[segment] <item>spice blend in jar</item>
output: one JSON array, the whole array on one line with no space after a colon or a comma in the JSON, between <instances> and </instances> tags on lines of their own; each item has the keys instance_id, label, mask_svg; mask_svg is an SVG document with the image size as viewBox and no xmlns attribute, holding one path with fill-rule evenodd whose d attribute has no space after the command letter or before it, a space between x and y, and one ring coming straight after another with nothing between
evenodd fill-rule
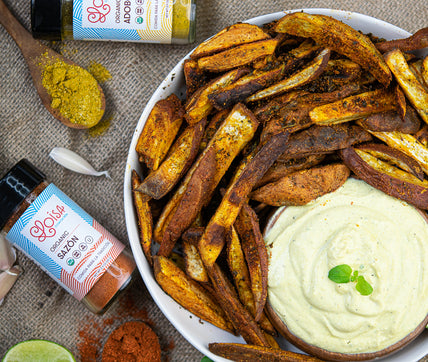
<instances>
[{"instance_id":1,"label":"spice blend in jar","mask_svg":"<svg viewBox=\"0 0 428 362\"><path fill-rule=\"evenodd\" d=\"M32 32L34 37L51 40L104 40L161 43L185 44L192 43L195 38L195 22L196 0L163 0L155 1L133 0L115 1L101 0L97 1L89 0L31 0L31 10Z\"/></svg>"},{"instance_id":2,"label":"spice blend in jar","mask_svg":"<svg viewBox=\"0 0 428 362\"><path fill-rule=\"evenodd\" d=\"M14 166L0 181L0 237L4 237L30 258L71 294L80 301L94 313L102 313L131 282L136 265L131 255L125 250L125 246L53 184L46 182L45 175L24 158Z\"/></svg>"},{"instance_id":3,"label":"spice blend in jar","mask_svg":"<svg viewBox=\"0 0 428 362\"><path fill-rule=\"evenodd\" d=\"M137 321L131 321L123 324L113 331L110 335L104 346L102 354L102 362L115 362L119 361L140 362L161 362L161 350L158 338L152 329L148 325L143 322Z\"/></svg>"}]
</instances>

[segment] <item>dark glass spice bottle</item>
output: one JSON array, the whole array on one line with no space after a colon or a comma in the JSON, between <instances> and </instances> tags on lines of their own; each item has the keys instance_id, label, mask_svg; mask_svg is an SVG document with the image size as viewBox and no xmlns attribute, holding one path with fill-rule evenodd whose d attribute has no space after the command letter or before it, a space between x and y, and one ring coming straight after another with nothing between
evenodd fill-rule
<instances>
[{"instance_id":1,"label":"dark glass spice bottle","mask_svg":"<svg viewBox=\"0 0 428 362\"><path fill-rule=\"evenodd\" d=\"M32 33L35 38L54 40L107 40L141 42L186 44L194 42L196 27L195 22L196 0L161 0L157 1L133 0L31 0L31 11Z\"/></svg>"},{"instance_id":2,"label":"dark glass spice bottle","mask_svg":"<svg viewBox=\"0 0 428 362\"><path fill-rule=\"evenodd\" d=\"M94 313L103 313L115 299L132 281L136 265L131 255L125 250L125 246L53 184L46 181L45 175L24 158L14 166L0 181L0 236L5 238L35 262L42 269Z\"/></svg>"}]
</instances>

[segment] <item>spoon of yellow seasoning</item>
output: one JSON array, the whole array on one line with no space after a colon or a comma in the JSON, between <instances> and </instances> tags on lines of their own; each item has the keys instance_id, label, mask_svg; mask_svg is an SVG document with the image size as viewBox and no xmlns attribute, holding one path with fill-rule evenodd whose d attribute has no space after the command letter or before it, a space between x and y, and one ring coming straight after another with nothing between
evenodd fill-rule
<instances>
[{"instance_id":1,"label":"spoon of yellow seasoning","mask_svg":"<svg viewBox=\"0 0 428 362\"><path fill-rule=\"evenodd\" d=\"M52 115L68 127L82 129L93 127L101 120L105 109L105 99L103 91L93 76L87 71L33 38L31 34L15 19L2 0L0 0L0 22L18 45L29 68L37 91L44 105Z\"/></svg>"}]
</instances>

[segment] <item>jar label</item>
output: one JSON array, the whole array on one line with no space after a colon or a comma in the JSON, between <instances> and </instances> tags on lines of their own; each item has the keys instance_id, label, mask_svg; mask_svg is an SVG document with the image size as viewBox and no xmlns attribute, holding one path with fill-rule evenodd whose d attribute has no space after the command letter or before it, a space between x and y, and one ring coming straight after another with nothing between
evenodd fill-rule
<instances>
[{"instance_id":1,"label":"jar label","mask_svg":"<svg viewBox=\"0 0 428 362\"><path fill-rule=\"evenodd\" d=\"M177 0L73 0L73 35L74 39L88 40L101 40L106 39L124 41L135 41L165 43L171 43L172 31L173 3Z\"/></svg>"},{"instance_id":2,"label":"jar label","mask_svg":"<svg viewBox=\"0 0 428 362\"><path fill-rule=\"evenodd\" d=\"M124 245L106 230L72 200L54 185L50 184L27 209L13 226L5 237L26 254L33 258L35 262L72 295L80 300L85 296L96 282L106 271L124 248Z\"/></svg>"}]
</instances>

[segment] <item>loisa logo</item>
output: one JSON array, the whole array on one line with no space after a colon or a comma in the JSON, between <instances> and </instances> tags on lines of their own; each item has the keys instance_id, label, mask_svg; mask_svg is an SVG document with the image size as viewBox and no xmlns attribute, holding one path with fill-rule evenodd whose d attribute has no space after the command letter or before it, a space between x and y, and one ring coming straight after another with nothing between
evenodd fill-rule
<instances>
[{"instance_id":1,"label":"loisa logo","mask_svg":"<svg viewBox=\"0 0 428 362\"><path fill-rule=\"evenodd\" d=\"M54 209L49 212L47 212L48 216L42 220L35 220L33 226L28 230L33 237L37 238L39 242L43 242L48 238L56 235L55 222L59 220L65 212L65 206L57 205Z\"/></svg>"},{"instance_id":2,"label":"loisa logo","mask_svg":"<svg viewBox=\"0 0 428 362\"><path fill-rule=\"evenodd\" d=\"M106 20L106 15L110 13L111 8L110 5L104 3L104 0L93 0L93 7L88 7L87 9L89 22L94 23L101 22L99 23L104 23Z\"/></svg>"}]
</instances>

